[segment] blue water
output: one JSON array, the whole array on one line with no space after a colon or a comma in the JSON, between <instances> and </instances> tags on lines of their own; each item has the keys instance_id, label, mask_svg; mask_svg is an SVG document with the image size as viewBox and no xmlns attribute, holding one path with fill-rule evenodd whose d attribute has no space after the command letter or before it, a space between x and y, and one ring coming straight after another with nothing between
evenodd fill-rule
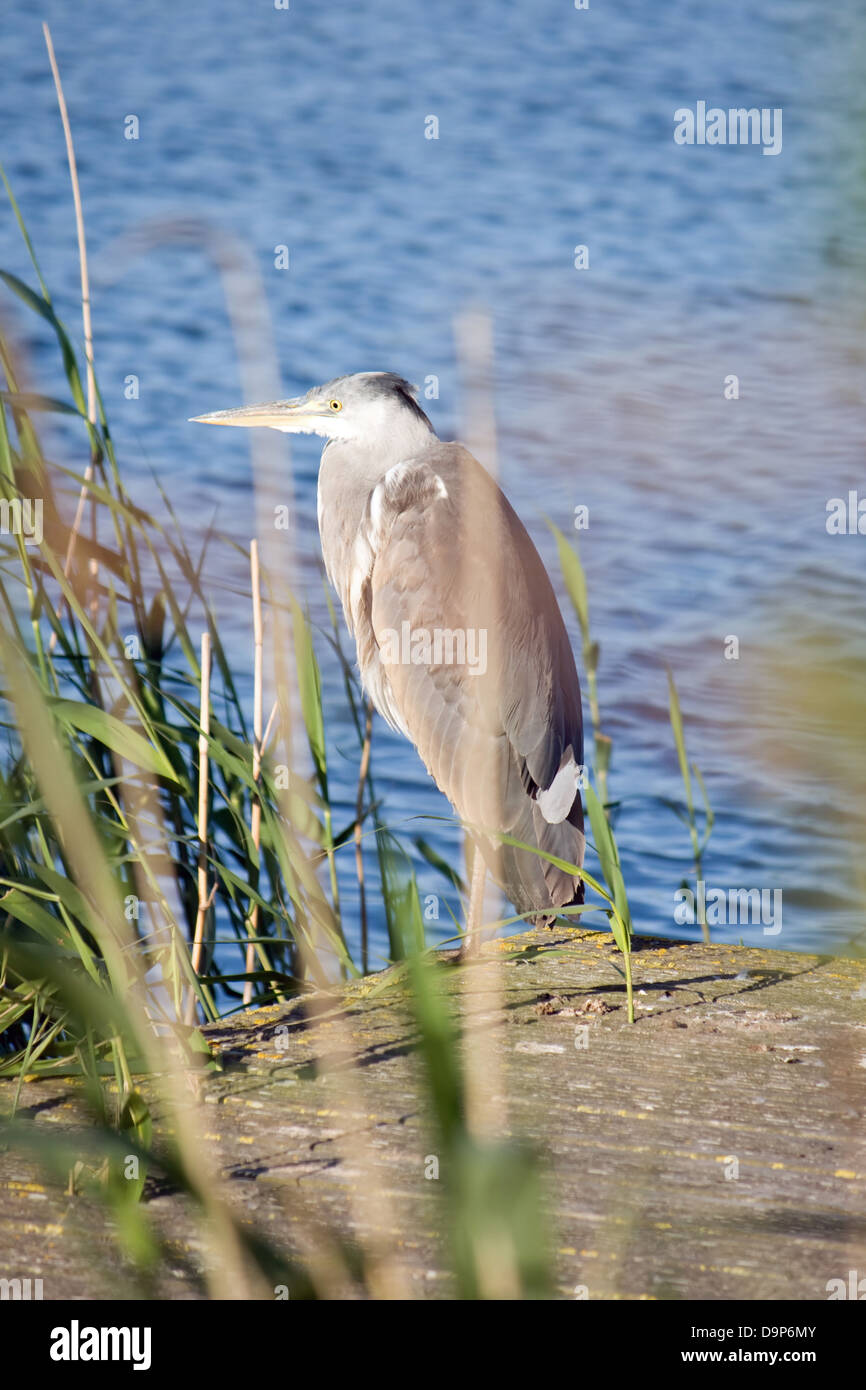
<instances>
[{"instance_id":1,"label":"blue water","mask_svg":"<svg viewBox=\"0 0 866 1390\"><path fill-rule=\"evenodd\" d=\"M215 230L241 238L261 276L285 395L349 370L393 369L420 383L436 375L440 395L424 403L443 437L462 429L454 318L475 305L493 318L499 475L561 586L545 515L570 532L575 506L588 505L591 525L577 536L588 575L603 721L614 742L611 785L625 875L638 930L689 934L673 922L674 891L690 870L688 833L664 802L683 795L667 714L666 665L677 677L691 756L700 767L717 817L703 868L710 887L782 889L783 931L721 925L717 935L803 949L836 949L863 933L864 723L861 707L836 695L866 689L866 536L828 536L826 501L858 488L865 498L866 95L863 21L857 0L831 7L794 0L601 4L579 13L562 0L532 3L300 4L116 5L45 0L73 122L91 254L97 367L125 476L136 499L154 501L153 472L168 486L192 550L209 518L244 545L256 530L249 435L189 426L187 416L241 402L241 382L221 281L209 251ZM4 6L0 152L65 321L78 328L78 270L64 150L39 24L23 0ZM672 138L676 108L711 105L783 108L783 152L771 158L754 147L677 147ZM389 823L449 812L411 748L377 724L373 767ZM316 440L301 440L291 449L299 586L324 622L315 519ZM322 644L332 775L345 820L350 820L357 761L337 667ZM240 668L251 669L243 562L221 551L207 570L218 612ZM1 312L18 327L32 388L62 394L54 351L8 296ZM12 216L0 216L0 264L32 279ZM408 825L457 861L458 831L436 820ZM180 219L186 232L153 245L153 223ZM424 891L442 894L442 880L418 861ZM140 399L126 401L122 385L131 372L140 378ZM739 376L740 399L724 400L724 378ZM575 245L589 246L589 269L573 268ZM724 638L739 637L739 660L724 660ZM290 269L274 268L276 246L289 246ZM140 139L124 139L126 116L138 116ZM353 914L351 851L342 880ZM376 948L385 952L380 910L374 902ZM439 139L424 139L428 116L438 117Z\"/></svg>"}]
</instances>

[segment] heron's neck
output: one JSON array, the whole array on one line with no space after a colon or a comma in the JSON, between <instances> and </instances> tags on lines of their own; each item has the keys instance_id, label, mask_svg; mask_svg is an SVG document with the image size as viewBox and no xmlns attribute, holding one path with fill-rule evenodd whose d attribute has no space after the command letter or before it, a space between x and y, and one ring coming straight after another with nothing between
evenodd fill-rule
<instances>
[{"instance_id":1,"label":"heron's neck","mask_svg":"<svg viewBox=\"0 0 866 1390\"><path fill-rule=\"evenodd\" d=\"M416 457L438 441L435 432L422 420L408 422L413 428L402 429L397 438L392 437L371 447L354 441L334 439L328 441L322 452L318 480L318 517L321 543L327 571L332 578L341 568L341 557L350 554L356 537L365 517L371 493L391 468L407 459Z\"/></svg>"},{"instance_id":2,"label":"heron's neck","mask_svg":"<svg viewBox=\"0 0 866 1390\"><path fill-rule=\"evenodd\" d=\"M354 491L355 487L363 494L364 506L370 493L392 467L422 453L425 449L439 441L426 416L421 413L412 416L407 412L397 422L389 421L388 426L372 444L360 439L334 437L328 440L322 451L319 476L320 488L326 475L332 475L339 479L341 490Z\"/></svg>"}]
</instances>

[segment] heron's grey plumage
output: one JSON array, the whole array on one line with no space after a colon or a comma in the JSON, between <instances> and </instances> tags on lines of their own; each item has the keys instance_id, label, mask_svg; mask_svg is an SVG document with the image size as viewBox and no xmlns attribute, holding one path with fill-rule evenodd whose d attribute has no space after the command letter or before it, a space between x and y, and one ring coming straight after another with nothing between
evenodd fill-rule
<instances>
[{"instance_id":1,"label":"heron's grey plumage","mask_svg":"<svg viewBox=\"0 0 866 1390\"><path fill-rule=\"evenodd\" d=\"M321 460L318 490L319 527L326 570L339 595L356 646L362 680L380 714L414 743L428 770L464 821L492 833L473 836L494 876L519 911L549 921L559 908L582 901L581 880L540 856L497 841L500 833L578 866L583 862L584 842L579 780L583 751L580 689L571 647L552 587L534 544L496 482L461 444L439 441L406 380L387 372L337 378L298 401L259 408L275 428L305 428L329 435ZM405 632L486 633L486 670L446 660L404 661L388 659L390 635ZM327 416L327 403L339 407L335 420ZM221 423L248 423L225 413Z\"/></svg>"}]
</instances>

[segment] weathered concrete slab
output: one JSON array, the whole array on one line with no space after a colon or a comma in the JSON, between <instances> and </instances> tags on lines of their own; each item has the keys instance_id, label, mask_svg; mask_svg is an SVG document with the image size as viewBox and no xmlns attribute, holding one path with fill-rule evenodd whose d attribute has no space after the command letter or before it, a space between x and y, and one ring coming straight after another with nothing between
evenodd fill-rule
<instances>
[{"instance_id":1,"label":"weathered concrete slab","mask_svg":"<svg viewBox=\"0 0 866 1390\"><path fill-rule=\"evenodd\" d=\"M565 929L534 932L488 945L481 964L442 968L443 985L466 1010L464 1048L486 1047L508 1131L534 1139L546 1162L558 1292L566 1298L584 1285L590 1298L825 1299L828 1280L866 1273L866 962L731 947L652 943L635 954L636 1024L629 1027L609 936ZM445 1216L440 1183L424 1179L425 1156L435 1151L424 1106L416 1032L401 976L378 976L315 1003L250 1011L207 1031L227 1069L206 1084L207 1138L231 1202L278 1246L295 1249L319 1224L374 1238L396 1252L418 1297L448 1297ZM115 1252L99 1205L51 1189L24 1156L0 1153L0 1274L42 1276L45 1298L121 1296L136 1290ZM162 1297L200 1297L194 1225L181 1197L153 1186L147 1203L159 1227L175 1241L178 1265L156 1287ZM74 1120L76 1083L57 1080L26 1084L21 1102L41 1126L66 1125ZM1 1084L0 1112L8 1108L12 1086Z\"/></svg>"}]
</instances>

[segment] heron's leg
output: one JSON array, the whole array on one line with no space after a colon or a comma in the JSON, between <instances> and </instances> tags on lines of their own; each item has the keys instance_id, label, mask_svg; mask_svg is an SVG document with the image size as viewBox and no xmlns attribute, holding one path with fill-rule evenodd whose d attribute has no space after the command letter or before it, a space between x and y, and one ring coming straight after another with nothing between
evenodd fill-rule
<instances>
[{"instance_id":1,"label":"heron's leg","mask_svg":"<svg viewBox=\"0 0 866 1390\"><path fill-rule=\"evenodd\" d=\"M483 856L478 848L474 846L471 881L470 896L466 922L466 930L460 954L462 960L477 954L480 945L480 933L483 922L483 908L486 877L486 866Z\"/></svg>"}]
</instances>

